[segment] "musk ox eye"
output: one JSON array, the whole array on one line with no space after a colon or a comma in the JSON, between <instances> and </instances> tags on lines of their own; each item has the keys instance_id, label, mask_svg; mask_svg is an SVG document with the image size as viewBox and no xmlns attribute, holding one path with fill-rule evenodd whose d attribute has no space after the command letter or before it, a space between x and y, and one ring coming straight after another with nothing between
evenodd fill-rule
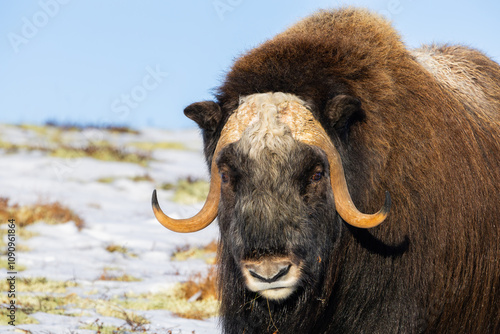
<instances>
[{"instance_id":1,"label":"musk ox eye","mask_svg":"<svg viewBox=\"0 0 500 334\"><path fill-rule=\"evenodd\" d=\"M229 177L228 173L224 172L221 172L220 175L221 181L223 184L227 184L228 183L230 178Z\"/></svg>"},{"instance_id":2,"label":"musk ox eye","mask_svg":"<svg viewBox=\"0 0 500 334\"><path fill-rule=\"evenodd\" d=\"M323 172L322 171L314 173L311 177L311 181L316 182L320 181L323 177Z\"/></svg>"}]
</instances>

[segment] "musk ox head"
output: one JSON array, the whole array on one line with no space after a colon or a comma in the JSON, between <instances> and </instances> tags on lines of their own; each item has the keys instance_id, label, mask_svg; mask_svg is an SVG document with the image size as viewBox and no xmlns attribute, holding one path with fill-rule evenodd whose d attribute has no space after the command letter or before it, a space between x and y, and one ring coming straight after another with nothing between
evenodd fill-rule
<instances>
[{"instance_id":1,"label":"musk ox head","mask_svg":"<svg viewBox=\"0 0 500 334\"><path fill-rule=\"evenodd\" d=\"M339 216L350 225L362 228L374 227L385 220L391 203L388 194L383 208L376 214L363 214L356 209L349 194L339 154L323 128L313 115L305 102L294 95L282 93L252 94L241 99L239 106L229 117L221 132L211 163L211 183L207 201L199 213L190 219L172 219L161 211L154 191L152 203L155 216L164 227L177 232L192 232L207 227L218 215L221 232L221 241L230 257L221 261L233 261L239 271L237 275L243 281L247 291L255 292L269 300L282 301L315 280L314 274L322 260L321 256L330 252L322 248L330 246L341 228ZM338 108L346 108L345 103L338 103Z\"/></svg>"}]
</instances>

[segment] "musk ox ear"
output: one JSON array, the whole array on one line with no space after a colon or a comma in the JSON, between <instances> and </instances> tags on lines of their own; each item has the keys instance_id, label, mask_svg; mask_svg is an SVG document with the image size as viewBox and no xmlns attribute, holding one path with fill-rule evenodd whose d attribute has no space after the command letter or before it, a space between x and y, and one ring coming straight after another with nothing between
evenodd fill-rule
<instances>
[{"instance_id":1,"label":"musk ox ear","mask_svg":"<svg viewBox=\"0 0 500 334\"><path fill-rule=\"evenodd\" d=\"M187 117L196 122L201 129L209 131L215 131L218 124L222 117L221 107L216 103L212 101L195 102L184 109L184 113Z\"/></svg>"},{"instance_id":2,"label":"musk ox ear","mask_svg":"<svg viewBox=\"0 0 500 334\"><path fill-rule=\"evenodd\" d=\"M336 96L328 101L325 110L325 115L329 123L339 134L343 139L347 139L347 135L352 124L363 119L364 115L361 105L361 101L353 96L340 94Z\"/></svg>"}]
</instances>

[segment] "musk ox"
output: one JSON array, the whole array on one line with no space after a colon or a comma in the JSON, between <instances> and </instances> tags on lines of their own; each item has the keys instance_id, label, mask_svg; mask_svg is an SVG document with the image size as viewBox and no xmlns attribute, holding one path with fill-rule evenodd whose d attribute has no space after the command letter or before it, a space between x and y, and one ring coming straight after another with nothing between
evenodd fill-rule
<instances>
[{"instance_id":1,"label":"musk ox","mask_svg":"<svg viewBox=\"0 0 500 334\"><path fill-rule=\"evenodd\" d=\"M199 214L189 219L173 220L161 212L154 192L153 207L156 217L166 227L177 232L191 232L207 226L218 216L220 239L218 254L221 327L227 333L500 333L500 66L478 51L464 46L432 45L409 51L388 22L366 10L350 9L317 12L237 59L216 95L216 102L209 101L191 104L184 113L200 126L204 141L204 151L211 174L211 186L207 201Z\"/></svg>"}]
</instances>

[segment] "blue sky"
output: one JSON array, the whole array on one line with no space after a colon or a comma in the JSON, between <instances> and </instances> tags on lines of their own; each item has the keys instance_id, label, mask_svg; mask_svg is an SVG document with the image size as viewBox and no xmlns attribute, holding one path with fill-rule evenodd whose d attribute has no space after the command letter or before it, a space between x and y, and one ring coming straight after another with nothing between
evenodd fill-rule
<instances>
[{"instance_id":1,"label":"blue sky","mask_svg":"<svg viewBox=\"0 0 500 334\"><path fill-rule=\"evenodd\" d=\"M271 37L319 8L333 8L345 5L353 5L367 7L388 17L409 47L417 47L424 43L445 42L466 44L482 50L495 60L500 61L500 1L375 0L370 1L240 0L143 1L137 0L58 0L20 1L0 0L0 123L42 123L48 120L98 124L125 124L138 128L150 126L172 129L192 127L193 123L183 115L183 108L193 102L212 99L212 90L221 83L235 57Z\"/></svg>"}]
</instances>

